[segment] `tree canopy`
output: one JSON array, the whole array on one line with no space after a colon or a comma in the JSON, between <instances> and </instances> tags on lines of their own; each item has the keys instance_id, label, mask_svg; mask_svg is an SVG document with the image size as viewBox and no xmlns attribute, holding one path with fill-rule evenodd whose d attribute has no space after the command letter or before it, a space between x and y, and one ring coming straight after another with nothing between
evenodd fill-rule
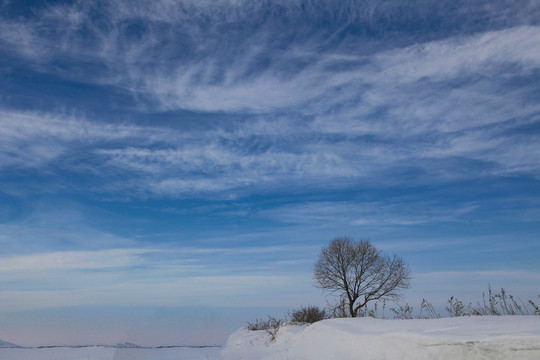
<instances>
[{"instance_id":1,"label":"tree canopy","mask_svg":"<svg viewBox=\"0 0 540 360\"><path fill-rule=\"evenodd\" d=\"M372 301L391 299L395 300L400 297L400 291L409 287L412 278L410 270L402 258L395 255L389 256L376 249L368 240L355 241L347 236L335 238L326 246L321 249L320 255L314 266L314 278L316 282L316 286L332 294L338 294L346 307L348 316L353 317L358 316L359 311Z\"/></svg>"}]
</instances>

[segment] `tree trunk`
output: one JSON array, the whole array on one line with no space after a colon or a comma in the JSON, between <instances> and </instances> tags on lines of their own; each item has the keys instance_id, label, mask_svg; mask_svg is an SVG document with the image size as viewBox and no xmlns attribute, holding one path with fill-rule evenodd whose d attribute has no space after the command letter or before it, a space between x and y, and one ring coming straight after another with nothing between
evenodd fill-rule
<instances>
[{"instance_id":1,"label":"tree trunk","mask_svg":"<svg viewBox=\"0 0 540 360\"><path fill-rule=\"evenodd\" d=\"M349 308L351 317L356 317L356 312L354 311L354 307L352 302L350 300L349 303Z\"/></svg>"}]
</instances>

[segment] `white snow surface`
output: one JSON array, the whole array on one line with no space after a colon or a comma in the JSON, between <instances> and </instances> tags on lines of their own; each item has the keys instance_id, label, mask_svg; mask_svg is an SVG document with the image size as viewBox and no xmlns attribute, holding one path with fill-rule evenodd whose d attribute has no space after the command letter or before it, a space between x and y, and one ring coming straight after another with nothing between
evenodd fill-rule
<instances>
[{"instance_id":1,"label":"white snow surface","mask_svg":"<svg viewBox=\"0 0 540 360\"><path fill-rule=\"evenodd\" d=\"M94 347L72 348L68 347L50 348L36 348L0 349L0 359L3 360L200 360L217 360L221 358L220 352L221 348L217 347L197 348L184 347L168 348L157 348L153 349L143 348L115 348L99 346Z\"/></svg>"},{"instance_id":2,"label":"white snow surface","mask_svg":"<svg viewBox=\"0 0 540 360\"><path fill-rule=\"evenodd\" d=\"M540 316L480 316L433 319L392 320L366 318L325 320L308 326L288 325L279 329L275 341L270 342L269 335L264 331L250 331L241 328L230 336L222 352L223 360L297 360L338 359L342 360L363 359L415 359L540 359Z\"/></svg>"}]
</instances>

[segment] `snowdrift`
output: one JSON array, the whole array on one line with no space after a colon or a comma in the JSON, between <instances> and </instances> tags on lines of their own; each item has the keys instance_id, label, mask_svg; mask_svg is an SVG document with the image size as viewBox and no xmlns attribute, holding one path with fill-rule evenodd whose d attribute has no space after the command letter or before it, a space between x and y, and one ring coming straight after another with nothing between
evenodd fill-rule
<instances>
[{"instance_id":1,"label":"snowdrift","mask_svg":"<svg viewBox=\"0 0 540 360\"><path fill-rule=\"evenodd\" d=\"M278 331L275 341L270 342L269 335L264 331L250 331L241 328L230 336L222 352L223 360L251 360L290 359L321 360L338 359L342 360L363 359L529 359L540 360L540 316L505 316L499 317L484 316L434 319L390 320L368 318L346 319L330 319L307 326L284 326Z\"/></svg>"}]
</instances>

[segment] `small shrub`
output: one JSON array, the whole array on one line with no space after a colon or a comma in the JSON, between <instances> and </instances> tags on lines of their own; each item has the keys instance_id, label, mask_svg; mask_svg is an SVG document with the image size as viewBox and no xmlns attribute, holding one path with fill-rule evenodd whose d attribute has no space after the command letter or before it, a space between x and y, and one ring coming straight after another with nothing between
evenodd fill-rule
<instances>
[{"instance_id":1,"label":"small shrub","mask_svg":"<svg viewBox=\"0 0 540 360\"><path fill-rule=\"evenodd\" d=\"M470 316L472 315L479 316L492 315L490 316L509 315L540 315L540 307L538 306L531 300L524 302L507 293L505 289L501 288L500 292L494 292L489 285L487 294L483 292L482 302L477 302L476 305L469 304L468 306L464 306L462 302L452 296L448 301L446 309L451 316Z\"/></svg>"},{"instance_id":2,"label":"small shrub","mask_svg":"<svg viewBox=\"0 0 540 360\"><path fill-rule=\"evenodd\" d=\"M272 317L269 314L267 320L257 319L253 322L248 322L248 330L252 331L265 330L270 337L270 342L273 342L279 329L283 323L283 320Z\"/></svg>"},{"instance_id":3,"label":"small shrub","mask_svg":"<svg viewBox=\"0 0 540 360\"><path fill-rule=\"evenodd\" d=\"M379 302L375 302L371 308L367 305L362 309L358 312L357 316L360 317L382 318L385 318L384 312L386 307L386 301L384 300ZM380 313L380 308L379 304L382 304L382 313Z\"/></svg>"},{"instance_id":4,"label":"small shrub","mask_svg":"<svg viewBox=\"0 0 540 360\"><path fill-rule=\"evenodd\" d=\"M302 323L312 323L323 320L327 318L325 310L321 310L316 306L301 307L301 308L293 311L289 314L291 322Z\"/></svg>"},{"instance_id":5,"label":"small shrub","mask_svg":"<svg viewBox=\"0 0 540 360\"><path fill-rule=\"evenodd\" d=\"M328 303L328 306L330 314L329 314L331 318L346 318L350 317L346 298L342 296L340 296L335 303Z\"/></svg>"},{"instance_id":6,"label":"small shrub","mask_svg":"<svg viewBox=\"0 0 540 360\"><path fill-rule=\"evenodd\" d=\"M282 325L283 321L284 320L273 318L275 317L268 316L268 320L257 319L253 322L248 322L248 330L254 331L263 330L268 330L274 328L278 328Z\"/></svg>"},{"instance_id":7,"label":"small shrub","mask_svg":"<svg viewBox=\"0 0 540 360\"><path fill-rule=\"evenodd\" d=\"M487 296L484 292L482 303L478 302L477 305L472 307L472 311L473 315L540 315L540 308L531 300L524 302L507 293L504 288L501 288L500 292L493 292L489 285Z\"/></svg>"},{"instance_id":8,"label":"small shrub","mask_svg":"<svg viewBox=\"0 0 540 360\"><path fill-rule=\"evenodd\" d=\"M540 315L540 306L537 305L531 300L528 301L529 304L532 308L534 312L533 311L533 315ZM540 295L537 296L540 298Z\"/></svg>"},{"instance_id":9,"label":"small shrub","mask_svg":"<svg viewBox=\"0 0 540 360\"><path fill-rule=\"evenodd\" d=\"M394 319L411 319L413 318L412 314L413 310L413 307L412 307L407 304L403 305L405 306L399 306L399 308L393 308L389 309L394 313Z\"/></svg>"},{"instance_id":10,"label":"small shrub","mask_svg":"<svg viewBox=\"0 0 540 360\"><path fill-rule=\"evenodd\" d=\"M428 300L424 298L422 301L420 309L420 314L419 312L418 318L423 319L432 319L441 318L440 314L436 312L433 306Z\"/></svg>"},{"instance_id":11,"label":"small shrub","mask_svg":"<svg viewBox=\"0 0 540 360\"><path fill-rule=\"evenodd\" d=\"M370 317L385 319L386 300L383 300L383 301L375 303L374 306L374 308L368 315L372 316ZM379 313L379 308L381 308L381 313Z\"/></svg>"},{"instance_id":12,"label":"small shrub","mask_svg":"<svg viewBox=\"0 0 540 360\"><path fill-rule=\"evenodd\" d=\"M470 316L471 314L470 305L466 307L464 306L462 302L453 296L452 295L448 301L448 304L445 308L451 317Z\"/></svg>"}]
</instances>

